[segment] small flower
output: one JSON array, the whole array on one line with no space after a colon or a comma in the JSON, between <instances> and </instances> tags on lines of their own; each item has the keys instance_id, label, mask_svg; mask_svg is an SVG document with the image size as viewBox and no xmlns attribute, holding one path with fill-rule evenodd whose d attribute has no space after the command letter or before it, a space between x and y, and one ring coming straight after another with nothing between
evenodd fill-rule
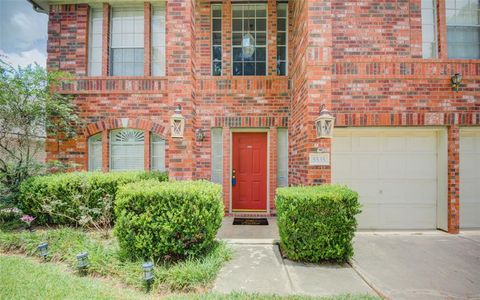
<instances>
[{"instance_id":1,"label":"small flower","mask_svg":"<svg viewBox=\"0 0 480 300\"><path fill-rule=\"evenodd\" d=\"M21 221L25 223L29 226L31 225L31 224L35 219L35 218L29 215L23 215L20 219Z\"/></svg>"}]
</instances>

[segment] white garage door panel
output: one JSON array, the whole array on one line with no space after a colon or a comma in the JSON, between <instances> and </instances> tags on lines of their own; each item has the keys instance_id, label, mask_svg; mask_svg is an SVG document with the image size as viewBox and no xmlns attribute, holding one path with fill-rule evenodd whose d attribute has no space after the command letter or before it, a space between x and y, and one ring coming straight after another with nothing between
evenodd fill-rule
<instances>
[{"instance_id":1,"label":"white garage door panel","mask_svg":"<svg viewBox=\"0 0 480 300\"><path fill-rule=\"evenodd\" d=\"M332 142L332 181L336 183L345 184L360 193L360 200L363 206L363 212L358 216L359 229L436 229L437 170L437 139L435 131L401 131L384 129L364 131L339 129Z\"/></svg>"},{"instance_id":2,"label":"white garage door panel","mask_svg":"<svg viewBox=\"0 0 480 300\"><path fill-rule=\"evenodd\" d=\"M478 130L462 130L460 138L460 226L463 228L480 228L480 129Z\"/></svg>"}]
</instances>

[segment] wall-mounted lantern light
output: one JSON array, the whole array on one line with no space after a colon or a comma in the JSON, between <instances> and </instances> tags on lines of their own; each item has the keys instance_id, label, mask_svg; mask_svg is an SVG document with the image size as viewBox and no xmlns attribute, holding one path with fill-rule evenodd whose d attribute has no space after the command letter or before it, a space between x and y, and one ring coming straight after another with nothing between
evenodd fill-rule
<instances>
[{"instance_id":1,"label":"wall-mounted lantern light","mask_svg":"<svg viewBox=\"0 0 480 300\"><path fill-rule=\"evenodd\" d=\"M45 260L47 260L48 252L48 243L45 242L38 245L37 250L39 251L39 255Z\"/></svg>"},{"instance_id":2,"label":"wall-mounted lantern light","mask_svg":"<svg viewBox=\"0 0 480 300\"><path fill-rule=\"evenodd\" d=\"M456 91L457 93L461 85L462 79L462 75L459 73L455 73L451 78L451 83L452 89Z\"/></svg>"},{"instance_id":3,"label":"wall-mounted lantern light","mask_svg":"<svg viewBox=\"0 0 480 300\"><path fill-rule=\"evenodd\" d=\"M174 138L183 138L184 135L185 119L181 114L181 106L179 105L176 109L174 114L171 117L171 136Z\"/></svg>"},{"instance_id":4,"label":"wall-mounted lantern light","mask_svg":"<svg viewBox=\"0 0 480 300\"><path fill-rule=\"evenodd\" d=\"M76 255L77 261L77 267L80 271L84 271L88 268L89 264L88 257L88 253L86 252L84 252Z\"/></svg>"},{"instance_id":5,"label":"wall-mounted lantern light","mask_svg":"<svg viewBox=\"0 0 480 300\"><path fill-rule=\"evenodd\" d=\"M147 286L147 291L149 291L151 286L151 284L154 278L154 274L153 270L154 266L153 262L147 262L141 265L144 273L144 277L143 278Z\"/></svg>"},{"instance_id":6,"label":"wall-mounted lantern light","mask_svg":"<svg viewBox=\"0 0 480 300\"><path fill-rule=\"evenodd\" d=\"M196 140L200 142L204 140L205 136L205 134L203 130L201 129L197 129L195 133L196 137Z\"/></svg>"},{"instance_id":7,"label":"wall-mounted lantern light","mask_svg":"<svg viewBox=\"0 0 480 300\"><path fill-rule=\"evenodd\" d=\"M332 138L333 134L334 124L335 119L325 107L325 105L322 105L320 111L320 116L315 120L315 124L316 128L317 138Z\"/></svg>"}]
</instances>

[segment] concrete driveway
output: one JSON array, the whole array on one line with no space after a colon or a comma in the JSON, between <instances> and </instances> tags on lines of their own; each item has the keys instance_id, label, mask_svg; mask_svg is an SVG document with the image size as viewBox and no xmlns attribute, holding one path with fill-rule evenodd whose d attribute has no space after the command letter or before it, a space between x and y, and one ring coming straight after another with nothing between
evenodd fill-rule
<instances>
[{"instance_id":1,"label":"concrete driveway","mask_svg":"<svg viewBox=\"0 0 480 300\"><path fill-rule=\"evenodd\" d=\"M377 295L390 299L480 299L480 232L469 232L458 235L452 235L437 231L417 233L374 233L358 232L354 240L355 255L350 265L306 264L296 263L281 258L276 245L265 243L265 236L261 236L260 242L255 243L253 239L232 239L228 240L235 251L234 258L221 271L214 288L215 292L226 293L233 291L242 291L266 294L301 294L323 296L346 294L364 294Z\"/></svg>"},{"instance_id":2,"label":"concrete driveway","mask_svg":"<svg viewBox=\"0 0 480 300\"><path fill-rule=\"evenodd\" d=\"M459 235L452 235L441 232L427 232L418 234L406 233L360 233L355 237L355 255L352 265L365 281L381 295L390 299L480 299L480 232L463 233Z\"/></svg>"}]
</instances>

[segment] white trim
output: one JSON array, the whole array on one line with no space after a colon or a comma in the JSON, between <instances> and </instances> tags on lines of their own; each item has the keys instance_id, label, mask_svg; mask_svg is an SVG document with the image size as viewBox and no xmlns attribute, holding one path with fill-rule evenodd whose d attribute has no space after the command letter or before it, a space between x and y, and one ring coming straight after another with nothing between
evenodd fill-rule
<instances>
[{"instance_id":1,"label":"white trim","mask_svg":"<svg viewBox=\"0 0 480 300\"><path fill-rule=\"evenodd\" d=\"M270 207L269 203L270 197L270 161L271 157L270 152L270 128L230 128L230 143L229 147L230 151L229 156L229 199L229 208L228 210L231 215L233 212L232 202L233 194L232 182L233 158L233 133L267 133L267 176L266 181L267 185L266 194L267 192L266 203L266 213L270 215Z\"/></svg>"}]
</instances>

